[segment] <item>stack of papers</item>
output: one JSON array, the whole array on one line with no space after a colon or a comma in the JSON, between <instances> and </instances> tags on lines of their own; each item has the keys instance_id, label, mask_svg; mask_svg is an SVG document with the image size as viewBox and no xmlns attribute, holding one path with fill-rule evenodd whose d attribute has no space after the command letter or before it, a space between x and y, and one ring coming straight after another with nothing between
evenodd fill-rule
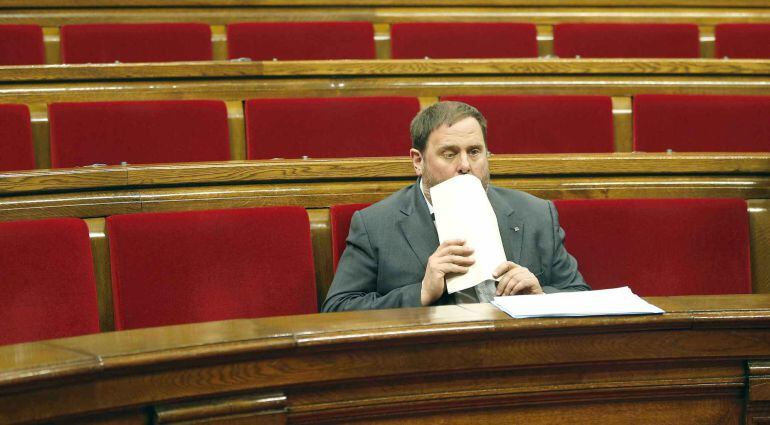
<instances>
[{"instance_id":1,"label":"stack of papers","mask_svg":"<svg viewBox=\"0 0 770 425\"><path fill-rule=\"evenodd\" d=\"M613 289L577 292L566 292L542 295L522 295L495 297L491 303L504 312L515 318L588 316L617 315L662 314L663 310L647 302L636 295L627 286Z\"/></svg>"}]
</instances>

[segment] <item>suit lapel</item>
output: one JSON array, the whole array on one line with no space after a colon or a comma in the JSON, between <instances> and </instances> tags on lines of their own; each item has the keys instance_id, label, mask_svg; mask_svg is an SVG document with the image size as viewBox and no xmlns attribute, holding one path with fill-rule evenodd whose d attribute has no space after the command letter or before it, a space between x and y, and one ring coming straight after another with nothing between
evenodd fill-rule
<instances>
[{"instance_id":1,"label":"suit lapel","mask_svg":"<svg viewBox=\"0 0 770 425\"><path fill-rule=\"evenodd\" d=\"M498 194L493 188L488 189L488 196L496 216L506 258L520 265L523 236L523 222L516 214L514 210L510 205L500 198Z\"/></svg>"},{"instance_id":2,"label":"suit lapel","mask_svg":"<svg viewBox=\"0 0 770 425\"><path fill-rule=\"evenodd\" d=\"M412 188L411 193L406 193L405 200L401 207L402 216L398 223L401 231L423 268L427 266L427 259L435 250L439 243L438 236L435 227L424 198L420 190L419 180Z\"/></svg>"}]
</instances>

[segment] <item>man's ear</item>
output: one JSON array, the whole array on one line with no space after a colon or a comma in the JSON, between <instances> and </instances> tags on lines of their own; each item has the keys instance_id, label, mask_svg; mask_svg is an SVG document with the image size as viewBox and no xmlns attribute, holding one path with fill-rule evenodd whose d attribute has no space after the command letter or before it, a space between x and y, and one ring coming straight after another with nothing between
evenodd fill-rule
<instances>
[{"instance_id":1,"label":"man's ear","mask_svg":"<svg viewBox=\"0 0 770 425\"><path fill-rule=\"evenodd\" d=\"M422 155L419 150L412 148L410 151L410 156L417 176L422 176L422 170L424 163L424 159Z\"/></svg>"}]
</instances>

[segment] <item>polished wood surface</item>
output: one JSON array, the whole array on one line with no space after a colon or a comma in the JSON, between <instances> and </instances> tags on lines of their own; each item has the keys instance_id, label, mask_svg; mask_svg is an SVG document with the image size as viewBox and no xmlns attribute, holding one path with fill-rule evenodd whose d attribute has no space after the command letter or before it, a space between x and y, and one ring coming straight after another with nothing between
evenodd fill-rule
<instances>
[{"instance_id":1,"label":"polished wood surface","mask_svg":"<svg viewBox=\"0 0 770 425\"><path fill-rule=\"evenodd\" d=\"M488 304L326 314L206 323L120 332L0 347L0 423L31 423L84 417L101 424L116 418L124 423L171 423L188 420L212 421L248 420L252 423L436 423L456 423L493 418L504 422L525 418L530 423L586 423L601 417L603 423L735 424L760 419L768 407L765 385L770 355L770 295L648 298L668 312L661 316L529 319L512 320Z\"/></svg>"},{"instance_id":2,"label":"polished wood surface","mask_svg":"<svg viewBox=\"0 0 770 425\"><path fill-rule=\"evenodd\" d=\"M87 7L125 7L148 6L208 6L215 7L248 6L256 7L271 6L348 6L352 7L369 6L555 6L578 6L582 7L599 6L625 7L630 6L656 6L699 7L770 7L768 0L605 0L445 0L368 0L364 1L354 0L5 0L0 6L0 8L38 7L60 7L64 8Z\"/></svg>"}]
</instances>

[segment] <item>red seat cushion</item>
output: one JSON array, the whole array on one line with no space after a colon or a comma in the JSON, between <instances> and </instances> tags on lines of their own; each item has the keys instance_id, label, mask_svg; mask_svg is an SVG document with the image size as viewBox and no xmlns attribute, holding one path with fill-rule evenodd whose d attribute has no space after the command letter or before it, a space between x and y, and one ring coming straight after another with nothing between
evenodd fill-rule
<instances>
[{"instance_id":1,"label":"red seat cushion","mask_svg":"<svg viewBox=\"0 0 770 425\"><path fill-rule=\"evenodd\" d=\"M200 61L212 60L211 30L209 25L200 23L149 23L145 24L99 24L63 25L60 30L62 63L94 63L133 62Z\"/></svg>"},{"instance_id":2,"label":"red seat cushion","mask_svg":"<svg viewBox=\"0 0 770 425\"><path fill-rule=\"evenodd\" d=\"M400 156L407 155L411 146L409 127L411 120L419 111L419 103L416 98L388 97L370 97L366 98L308 98L286 99L258 99L248 100L245 105L248 159L299 158L306 156L313 158Z\"/></svg>"},{"instance_id":3,"label":"red seat cushion","mask_svg":"<svg viewBox=\"0 0 770 425\"><path fill-rule=\"evenodd\" d=\"M73 167L101 163L110 165L119 164L124 161L130 164L208 161L230 160L227 112L223 101L147 101L125 102L61 103L49 104L49 112L52 167Z\"/></svg>"},{"instance_id":4,"label":"red seat cushion","mask_svg":"<svg viewBox=\"0 0 770 425\"><path fill-rule=\"evenodd\" d=\"M0 65L33 65L45 63L45 53L42 28L37 25L0 25Z\"/></svg>"},{"instance_id":5,"label":"red seat cushion","mask_svg":"<svg viewBox=\"0 0 770 425\"><path fill-rule=\"evenodd\" d=\"M696 295L744 293L751 293L748 215L746 201L739 199L627 199L623 200L555 200L561 224L566 233L565 246L578 261L579 268L588 283L596 290L628 285L636 293L643 296Z\"/></svg>"},{"instance_id":6,"label":"red seat cushion","mask_svg":"<svg viewBox=\"0 0 770 425\"><path fill-rule=\"evenodd\" d=\"M107 218L107 230L109 239L116 329L124 329L197 322L318 312L308 216L303 207L275 207L270 208L120 215Z\"/></svg>"},{"instance_id":7,"label":"red seat cushion","mask_svg":"<svg viewBox=\"0 0 770 425\"><path fill-rule=\"evenodd\" d=\"M331 231L333 264L334 270L336 270L338 262L346 247L346 240L349 233L350 224L353 214L357 211L369 206L371 204L360 203L356 204L334 205L330 207L330 219Z\"/></svg>"},{"instance_id":8,"label":"red seat cushion","mask_svg":"<svg viewBox=\"0 0 770 425\"><path fill-rule=\"evenodd\" d=\"M35 169L35 164L30 123L30 114L27 105L4 104L0 104L0 171L22 170Z\"/></svg>"},{"instance_id":9,"label":"red seat cushion","mask_svg":"<svg viewBox=\"0 0 770 425\"><path fill-rule=\"evenodd\" d=\"M465 102L477 108L486 117L488 124L488 146L490 151L499 154L547 153L569 153L614 152L614 144L612 105L611 98L607 96L448 96L441 99Z\"/></svg>"},{"instance_id":10,"label":"red seat cushion","mask_svg":"<svg viewBox=\"0 0 770 425\"><path fill-rule=\"evenodd\" d=\"M246 57L256 61L260 61L276 59L281 60L344 59L375 59L374 35L372 24L368 22L260 22L258 23L235 23L227 26L228 48L228 57L232 59Z\"/></svg>"},{"instance_id":11,"label":"red seat cushion","mask_svg":"<svg viewBox=\"0 0 770 425\"><path fill-rule=\"evenodd\" d=\"M558 24L553 27L554 45L554 52L558 57L567 58L578 56L585 58L696 58L700 57L699 32L696 24Z\"/></svg>"},{"instance_id":12,"label":"red seat cushion","mask_svg":"<svg viewBox=\"0 0 770 425\"><path fill-rule=\"evenodd\" d=\"M770 96L718 96L696 95L636 95L633 100L634 140L634 149L638 151L664 151L668 150L688 152L737 152L770 151Z\"/></svg>"},{"instance_id":13,"label":"red seat cushion","mask_svg":"<svg viewBox=\"0 0 770 425\"><path fill-rule=\"evenodd\" d=\"M79 335L99 332L97 298L88 228L82 220L70 218L14 222L0 222L0 290L3 300L3 306L0 310L0 344L6 344Z\"/></svg>"},{"instance_id":14,"label":"red seat cushion","mask_svg":"<svg viewBox=\"0 0 770 425\"><path fill-rule=\"evenodd\" d=\"M770 23L763 24L720 24L715 27L715 56L718 58L726 57L733 58L757 58L770 59Z\"/></svg>"},{"instance_id":15,"label":"red seat cushion","mask_svg":"<svg viewBox=\"0 0 770 425\"><path fill-rule=\"evenodd\" d=\"M450 58L510 58L537 57L538 53L536 28L535 24L517 23L393 23L391 27L391 56L395 59Z\"/></svg>"}]
</instances>

